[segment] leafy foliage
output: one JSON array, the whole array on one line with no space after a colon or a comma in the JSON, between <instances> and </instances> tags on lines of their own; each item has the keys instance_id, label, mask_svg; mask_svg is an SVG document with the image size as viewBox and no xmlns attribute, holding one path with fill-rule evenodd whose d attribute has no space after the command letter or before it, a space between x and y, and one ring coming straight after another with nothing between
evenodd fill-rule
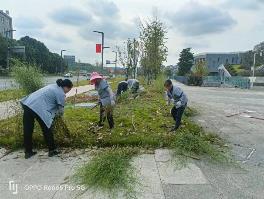
<instances>
[{"instance_id":1,"label":"leafy foliage","mask_svg":"<svg viewBox=\"0 0 264 199\"><path fill-rule=\"evenodd\" d=\"M119 56L119 61L120 61L122 65L126 67L126 73L127 77L137 78L136 77L136 70L138 62L139 54L139 42L134 38L133 40L129 39L126 41L124 46L123 47L119 47L117 48Z\"/></svg>"},{"instance_id":2,"label":"leafy foliage","mask_svg":"<svg viewBox=\"0 0 264 199\"><path fill-rule=\"evenodd\" d=\"M181 51L178 64L179 68L178 73L179 76L184 76L189 73L193 65L194 57L192 52L191 54L191 48L186 48Z\"/></svg>"},{"instance_id":3,"label":"leafy foliage","mask_svg":"<svg viewBox=\"0 0 264 199\"><path fill-rule=\"evenodd\" d=\"M35 67L37 66L27 65L24 63L17 60L13 60L13 66L12 75L23 91L27 94L29 94L43 87L44 86L44 82L43 77L39 70Z\"/></svg>"},{"instance_id":4,"label":"leafy foliage","mask_svg":"<svg viewBox=\"0 0 264 199\"><path fill-rule=\"evenodd\" d=\"M199 62L195 64L189 76L188 77L188 85L201 86L203 82L203 77L208 75L208 70L206 66L206 62Z\"/></svg>"},{"instance_id":5,"label":"leafy foliage","mask_svg":"<svg viewBox=\"0 0 264 199\"><path fill-rule=\"evenodd\" d=\"M4 38L0 35L0 66L6 68L7 63L6 62L7 53L8 47L18 46L20 45L25 46L26 50L25 61L31 65L36 65L37 68L42 71L49 73L64 72L67 68L67 66L58 54L50 52L48 48L41 42L35 39L31 38L27 36L22 38L18 40L12 40ZM11 52L11 57L14 58L22 60L24 59L23 57L18 55Z\"/></svg>"},{"instance_id":6,"label":"leafy foliage","mask_svg":"<svg viewBox=\"0 0 264 199\"><path fill-rule=\"evenodd\" d=\"M148 80L148 84L149 84L151 79L156 79L157 75L161 72L162 67L162 63L167 60L167 56L166 37L167 31L165 28L163 23L156 17L155 17L150 21L146 21L143 25L143 22L140 27L140 41L141 61L140 61L143 72L143 74L146 78Z\"/></svg>"}]
</instances>

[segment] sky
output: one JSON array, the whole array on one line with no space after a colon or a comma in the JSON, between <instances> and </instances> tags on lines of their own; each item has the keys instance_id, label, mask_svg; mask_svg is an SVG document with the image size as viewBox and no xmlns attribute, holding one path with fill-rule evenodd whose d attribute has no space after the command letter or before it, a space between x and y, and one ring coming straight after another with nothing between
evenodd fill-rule
<instances>
[{"instance_id":1,"label":"sky","mask_svg":"<svg viewBox=\"0 0 264 199\"><path fill-rule=\"evenodd\" d=\"M105 60L114 60L115 54L111 51L116 50L116 46L121 46L129 38L139 38L139 23L150 20L155 13L164 24L167 30L167 35L168 59L165 65L176 64L178 61L180 51L184 48L191 47L193 53L212 52L225 52L244 51L253 49L254 45L264 41L264 0L162 0L70 0L0 0L0 10L9 10L10 15L13 19L13 25L15 30L14 37L18 39L24 36L29 36L37 39L41 41L53 52L60 53L60 49L66 49L65 55L75 55L77 61L93 63L100 62L100 54L95 54L95 44L101 42L101 36L91 31L96 30L105 32L105 46L110 46L110 49L105 49Z\"/></svg>"}]
</instances>

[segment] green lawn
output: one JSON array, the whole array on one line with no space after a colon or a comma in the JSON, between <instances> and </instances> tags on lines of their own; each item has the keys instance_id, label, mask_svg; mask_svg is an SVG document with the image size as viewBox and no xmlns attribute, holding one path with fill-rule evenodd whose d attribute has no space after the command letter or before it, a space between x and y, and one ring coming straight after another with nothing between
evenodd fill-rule
<instances>
[{"instance_id":1,"label":"green lawn","mask_svg":"<svg viewBox=\"0 0 264 199\"><path fill-rule=\"evenodd\" d=\"M8 101L10 100L19 99L23 97L25 95L23 91L19 89L7 89L9 90L4 90L0 91L0 102Z\"/></svg>"},{"instance_id":2,"label":"green lawn","mask_svg":"<svg viewBox=\"0 0 264 199\"><path fill-rule=\"evenodd\" d=\"M135 100L131 94L127 94L122 97L117 104L114 111L115 128L110 132L106 121L104 128L100 129L96 126L99 119L99 108L92 109L80 108L75 108L69 107L65 109L64 122L58 121L54 123L56 141L59 146L64 147L72 147L83 148L92 146L107 147L115 146L126 147L128 146L133 147L156 148L165 147L175 147L175 139L182 141L179 137L189 133L193 137L202 135L203 140L211 142L215 142L215 140L206 140L208 136L201 127L190 120L193 112L189 107L185 112L182 123L182 127L174 134L169 131L174 122L170 114L170 107L167 106L162 94L162 85L155 83L149 86L145 85L145 92L142 92ZM10 119L0 121L0 146L11 148L18 148L22 147L22 120L20 115ZM44 143L40 128L37 126L34 133L34 144L38 147L46 147ZM112 80L112 86L115 91L117 85L117 81ZM184 148L184 150L188 150L196 152L195 149ZM200 153L204 153L204 151L197 151ZM221 139L217 137L216 139Z\"/></svg>"}]
</instances>

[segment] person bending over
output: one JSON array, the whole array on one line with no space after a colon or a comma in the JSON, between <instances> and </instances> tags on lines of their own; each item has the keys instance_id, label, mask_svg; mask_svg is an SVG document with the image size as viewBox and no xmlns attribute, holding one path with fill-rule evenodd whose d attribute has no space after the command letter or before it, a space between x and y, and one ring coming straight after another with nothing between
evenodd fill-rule
<instances>
[{"instance_id":1,"label":"person bending over","mask_svg":"<svg viewBox=\"0 0 264 199\"><path fill-rule=\"evenodd\" d=\"M116 93L117 97L120 96L120 95L128 90L128 85L127 81L122 81L118 83L117 94Z\"/></svg>"},{"instance_id":2,"label":"person bending over","mask_svg":"<svg viewBox=\"0 0 264 199\"><path fill-rule=\"evenodd\" d=\"M175 121L175 126L170 130L172 131L176 131L179 127L181 123L182 116L187 105L188 99L186 95L181 88L172 83L173 82L169 79L165 81L164 86L166 88L168 99L168 104L169 106L172 101L174 104L173 108L171 110L171 114L172 116Z\"/></svg>"},{"instance_id":3,"label":"person bending over","mask_svg":"<svg viewBox=\"0 0 264 199\"><path fill-rule=\"evenodd\" d=\"M27 159L36 154L32 149L32 136L34 128L34 121L37 120L42 130L44 138L48 146L49 151L48 156L51 157L55 155L59 154L55 146L53 132L51 127L54 119L56 115L62 115L64 111L65 99L65 94L69 92L73 86L72 82L68 79L62 80L63 79L58 79L55 84L48 85L40 89L25 97L21 100L21 104L24 111L23 116L23 132L24 136L25 158Z\"/></svg>"},{"instance_id":4,"label":"person bending over","mask_svg":"<svg viewBox=\"0 0 264 199\"><path fill-rule=\"evenodd\" d=\"M95 85L95 90L99 91L98 92L99 97L100 113L100 119L98 124L99 126L103 126L105 124L103 124L106 118L107 118L109 124L109 128L111 129L114 128L113 110L114 108L115 103L114 96L112 90L109 85L107 81L100 75L96 72L94 72L91 74L91 78L90 80L91 84Z\"/></svg>"}]
</instances>

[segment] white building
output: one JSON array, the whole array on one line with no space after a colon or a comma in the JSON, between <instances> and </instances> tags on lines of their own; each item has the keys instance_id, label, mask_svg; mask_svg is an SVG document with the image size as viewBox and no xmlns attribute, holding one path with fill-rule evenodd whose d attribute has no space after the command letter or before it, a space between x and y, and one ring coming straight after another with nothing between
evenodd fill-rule
<instances>
[{"instance_id":1,"label":"white building","mask_svg":"<svg viewBox=\"0 0 264 199\"><path fill-rule=\"evenodd\" d=\"M9 11L7 9L5 12L2 10L0 10L0 33L3 37L13 39L13 32L12 19L9 15Z\"/></svg>"}]
</instances>

